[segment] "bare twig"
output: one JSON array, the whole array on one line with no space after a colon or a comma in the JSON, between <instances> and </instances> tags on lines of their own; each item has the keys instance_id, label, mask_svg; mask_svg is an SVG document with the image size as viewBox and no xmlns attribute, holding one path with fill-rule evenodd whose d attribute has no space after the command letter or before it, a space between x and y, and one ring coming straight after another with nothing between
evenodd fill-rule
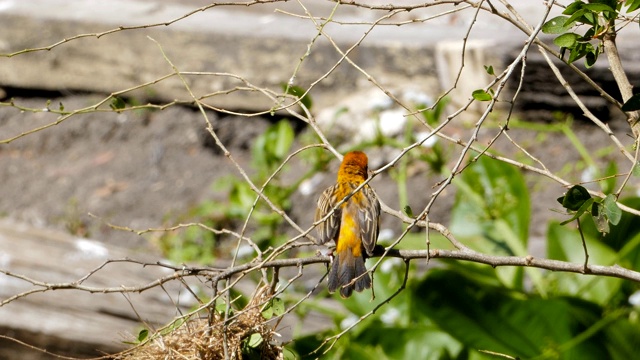
<instances>
[{"instance_id":1,"label":"bare twig","mask_svg":"<svg viewBox=\"0 0 640 360\"><path fill-rule=\"evenodd\" d=\"M84 38L91 37L100 38L106 35L131 30L135 30L169 26L175 23L190 17L195 14L205 11L214 7L223 6L250 6L258 4L273 3L287 1L285 0L253 0L255 1L237 2L233 1L229 2L215 2L210 4L188 12L174 19L163 22L132 26L119 26L115 28L101 32L81 34L67 38L50 45L36 48L25 49L10 53L4 54L0 53L0 57L12 57L27 53L43 51L49 51L59 46L72 41Z\"/></svg>"},{"instance_id":2,"label":"bare twig","mask_svg":"<svg viewBox=\"0 0 640 360\"><path fill-rule=\"evenodd\" d=\"M223 269L207 267L192 267L186 266L172 274L159 278L149 283L136 286L124 286L102 287L80 285L76 281L64 283L50 283L38 280L0 268L0 273L26 282L34 286L35 288L10 297L0 302L0 307L31 294L60 290L73 290L91 293L131 293L142 292L172 281L186 277L199 276L207 276L215 283L221 280L230 278L239 274L245 274L261 268L284 267L297 267L315 264L325 264L330 262L330 256L314 256L316 257L278 259L263 263L249 263ZM500 256L480 253L470 249L458 250L433 249L429 251L423 250L402 250L377 248L373 256L378 257L383 256L400 258L404 260L423 259L451 259L468 261L485 264L495 267L506 266L513 266L530 267L554 271L586 274L596 276L615 277L640 283L640 272L625 268L618 265L608 265L578 264L564 261L532 257ZM142 263L129 259L117 259L108 262L123 262Z\"/></svg>"},{"instance_id":3,"label":"bare twig","mask_svg":"<svg viewBox=\"0 0 640 360\"><path fill-rule=\"evenodd\" d=\"M585 238L584 239L584 234L582 230L580 219L580 217L576 218L577 226L581 239L583 248L585 254L584 269L585 273L589 272L588 271L588 264L589 256Z\"/></svg>"},{"instance_id":4,"label":"bare twig","mask_svg":"<svg viewBox=\"0 0 640 360\"><path fill-rule=\"evenodd\" d=\"M633 96L633 88L622 66L616 43L617 30L616 32L612 19L611 26L608 27L603 39L604 50L608 59L611 71L617 84L622 96L623 102L625 102ZM640 115L638 111L627 112L627 120L633 132L635 138L640 137L640 125L638 122Z\"/></svg>"}]
</instances>

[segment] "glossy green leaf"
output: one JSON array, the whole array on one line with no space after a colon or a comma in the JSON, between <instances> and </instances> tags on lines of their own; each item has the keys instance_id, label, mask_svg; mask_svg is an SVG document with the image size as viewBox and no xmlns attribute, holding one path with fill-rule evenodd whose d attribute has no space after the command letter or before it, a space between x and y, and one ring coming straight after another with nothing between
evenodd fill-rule
<instances>
[{"instance_id":1,"label":"glossy green leaf","mask_svg":"<svg viewBox=\"0 0 640 360\"><path fill-rule=\"evenodd\" d=\"M604 12L606 11L611 12L615 12L615 10L608 5L603 3L589 3L583 5L583 8L594 12Z\"/></svg>"},{"instance_id":2,"label":"glossy green leaf","mask_svg":"<svg viewBox=\"0 0 640 360\"><path fill-rule=\"evenodd\" d=\"M640 8L640 0L627 0L625 4L628 6L627 11L628 13L635 11L639 8Z\"/></svg>"},{"instance_id":3,"label":"glossy green leaf","mask_svg":"<svg viewBox=\"0 0 640 360\"><path fill-rule=\"evenodd\" d=\"M472 95L474 99L478 100L479 101L488 101L492 100L492 96L489 93L482 89L478 89L478 90L473 91Z\"/></svg>"},{"instance_id":4,"label":"glossy green leaf","mask_svg":"<svg viewBox=\"0 0 640 360\"><path fill-rule=\"evenodd\" d=\"M550 34L561 34L567 32L576 22L566 22L570 18L566 16L558 16L551 19L544 24L541 29L543 33Z\"/></svg>"}]
</instances>

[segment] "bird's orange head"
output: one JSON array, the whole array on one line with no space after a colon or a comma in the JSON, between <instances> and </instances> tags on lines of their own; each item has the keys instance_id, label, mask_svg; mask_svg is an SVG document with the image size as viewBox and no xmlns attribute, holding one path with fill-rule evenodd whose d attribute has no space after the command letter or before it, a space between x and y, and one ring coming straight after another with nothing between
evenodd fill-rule
<instances>
[{"instance_id":1,"label":"bird's orange head","mask_svg":"<svg viewBox=\"0 0 640 360\"><path fill-rule=\"evenodd\" d=\"M360 151L353 151L346 154L343 159L338 174L338 179L346 181L359 180L366 180L368 177L368 159L365 153Z\"/></svg>"}]
</instances>

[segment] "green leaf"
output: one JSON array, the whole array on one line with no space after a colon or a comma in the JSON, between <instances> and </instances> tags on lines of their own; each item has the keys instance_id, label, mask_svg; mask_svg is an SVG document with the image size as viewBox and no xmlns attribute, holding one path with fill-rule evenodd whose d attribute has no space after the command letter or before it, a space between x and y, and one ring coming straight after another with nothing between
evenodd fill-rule
<instances>
[{"instance_id":1,"label":"green leaf","mask_svg":"<svg viewBox=\"0 0 640 360\"><path fill-rule=\"evenodd\" d=\"M583 57L588 53L592 51L594 51L593 46L589 43L579 42L575 44L575 45L571 50L568 62L573 62Z\"/></svg>"},{"instance_id":2,"label":"green leaf","mask_svg":"<svg viewBox=\"0 0 640 360\"><path fill-rule=\"evenodd\" d=\"M478 90L473 91L472 95L474 99L478 100L479 101L488 101L492 100L492 96L489 93L482 89L478 89Z\"/></svg>"},{"instance_id":3,"label":"green leaf","mask_svg":"<svg viewBox=\"0 0 640 360\"><path fill-rule=\"evenodd\" d=\"M117 97L113 97L110 106L111 108L116 111L123 109L127 106L126 105L125 101L121 98L116 96Z\"/></svg>"},{"instance_id":4,"label":"green leaf","mask_svg":"<svg viewBox=\"0 0 640 360\"><path fill-rule=\"evenodd\" d=\"M597 21L596 20L597 16L595 13L591 12L586 12L583 17L583 19L584 23L597 27L598 25Z\"/></svg>"},{"instance_id":5,"label":"green leaf","mask_svg":"<svg viewBox=\"0 0 640 360\"><path fill-rule=\"evenodd\" d=\"M571 48L573 48L577 42L580 37L580 35L573 33L566 33L557 37L553 40L554 44L560 47Z\"/></svg>"},{"instance_id":6,"label":"green leaf","mask_svg":"<svg viewBox=\"0 0 640 360\"><path fill-rule=\"evenodd\" d=\"M611 228L611 232L604 237L602 241L616 251L618 251L619 256L623 256L633 262L634 265L630 268L640 268L640 245L637 243L632 243L636 237L640 236L640 217L623 211L620 222L615 226ZM618 200L625 205L635 209L640 209L640 198L635 197ZM602 235L595 229L590 229L586 227L590 224L585 221L584 231L590 231L593 237L599 237Z\"/></svg>"},{"instance_id":7,"label":"green leaf","mask_svg":"<svg viewBox=\"0 0 640 360\"><path fill-rule=\"evenodd\" d=\"M271 319L273 316L273 309L269 304L261 313L262 317L267 320Z\"/></svg>"},{"instance_id":8,"label":"green leaf","mask_svg":"<svg viewBox=\"0 0 640 360\"><path fill-rule=\"evenodd\" d=\"M282 120L276 124L276 140L274 150L274 155L279 159L283 159L287 154L292 145L295 138L295 134L293 129L290 123L286 120Z\"/></svg>"},{"instance_id":9,"label":"green leaf","mask_svg":"<svg viewBox=\"0 0 640 360\"><path fill-rule=\"evenodd\" d=\"M586 54L585 65L585 66L587 69L592 67L596 62L598 57L598 53L597 51L595 52L589 52Z\"/></svg>"},{"instance_id":10,"label":"green leaf","mask_svg":"<svg viewBox=\"0 0 640 360\"><path fill-rule=\"evenodd\" d=\"M412 209L410 205L405 205L403 209L406 215L412 218L414 217L414 214Z\"/></svg>"},{"instance_id":11,"label":"green leaf","mask_svg":"<svg viewBox=\"0 0 640 360\"><path fill-rule=\"evenodd\" d=\"M485 157L480 157L478 161L464 171L461 176L455 178L454 183L458 190L451 216L450 230L463 236L477 236L487 234L495 225L496 219L504 219L525 246L528 239L530 215L530 199L525 180L521 172L513 166Z\"/></svg>"},{"instance_id":12,"label":"green leaf","mask_svg":"<svg viewBox=\"0 0 640 360\"><path fill-rule=\"evenodd\" d=\"M137 341L140 343L146 340L149 334L149 333L148 329L142 329L139 333L137 337Z\"/></svg>"},{"instance_id":13,"label":"green leaf","mask_svg":"<svg viewBox=\"0 0 640 360\"><path fill-rule=\"evenodd\" d=\"M279 316L285 313L285 308L284 303L282 299L276 297L271 299L265 308L262 312L262 316L266 319L270 319L274 316Z\"/></svg>"},{"instance_id":14,"label":"green leaf","mask_svg":"<svg viewBox=\"0 0 640 360\"><path fill-rule=\"evenodd\" d=\"M530 198L523 175L517 168L485 157L480 157L476 163L469 167L458 177L454 178L454 182L457 192L450 222L450 229L456 236L475 250L496 255L519 256L526 256L529 227L530 217ZM521 288L523 276L523 269L506 269L498 272L491 270L485 277L499 280L503 284L515 288ZM470 272L478 273L480 271L475 264L465 264L460 267L468 266ZM534 274L532 278L537 288Z\"/></svg>"},{"instance_id":15,"label":"green leaf","mask_svg":"<svg viewBox=\"0 0 640 360\"><path fill-rule=\"evenodd\" d=\"M256 348L262 343L263 339L262 335L259 333L253 333L249 338L247 344L249 347Z\"/></svg>"},{"instance_id":16,"label":"green leaf","mask_svg":"<svg viewBox=\"0 0 640 360\"><path fill-rule=\"evenodd\" d=\"M218 314L222 315L225 313L226 309L226 304L227 303L219 301L221 302L216 302L215 306L215 310Z\"/></svg>"},{"instance_id":17,"label":"green leaf","mask_svg":"<svg viewBox=\"0 0 640 360\"><path fill-rule=\"evenodd\" d=\"M569 223L583 215L592 205L595 206L594 203L594 198L590 198L585 201L582 204L576 211L571 218L560 223L560 225L565 225Z\"/></svg>"},{"instance_id":18,"label":"green leaf","mask_svg":"<svg viewBox=\"0 0 640 360\"><path fill-rule=\"evenodd\" d=\"M616 202L616 197L612 194L610 194L605 197L603 204L604 206L605 213L610 223L614 226L618 224L622 216L622 212Z\"/></svg>"},{"instance_id":19,"label":"green leaf","mask_svg":"<svg viewBox=\"0 0 640 360\"><path fill-rule=\"evenodd\" d=\"M566 22L570 18L566 16L558 16L551 19L544 24L541 29L543 33L548 34L561 34L567 32L574 24L574 22Z\"/></svg>"},{"instance_id":20,"label":"green leaf","mask_svg":"<svg viewBox=\"0 0 640 360\"><path fill-rule=\"evenodd\" d=\"M629 13L634 11L640 8L640 0L627 0L625 4L629 6L626 11Z\"/></svg>"},{"instance_id":21,"label":"green leaf","mask_svg":"<svg viewBox=\"0 0 640 360\"><path fill-rule=\"evenodd\" d=\"M272 305L273 311L275 316L279 316L283 315L285 311L285 307L284 302L281 298L273 298L272 301Z\"/></svg>"},{"instance_id":22,"label":"green leaf","mask_svg":"<svg viewBox=\"0 0 640 360\"><path fill-rule=\"evenodd\" d=\"M577 21L582 22L586 22L586 19L584 19L584 15L589 12L585 11L587 10L581 9L577 11L572 15L572 16L567 19L566 18L566 23L569 24L575 23Z\"/></svg>"},{"instance_id":23,"label":"green leaf","mask_svg":"<svg viewBox=\"0 0 640 360\"><path fill-rule=\"evenodd\" d=\"M474 349L485 349L523 359L544 358L551 349L558 349L563 345L574 339L587 327L601 317L601 309L591 303L569 298L549 299L542 299L536 296L518 296L502 289L475 283L451 270L432 269L427 277L414 291L414 308L411 313L423 314L433 321L441 329L468 347ZM565 348L557 358L568 359L594 359L607 358L602 342L589 340L575 343L571 348ZM468 357L456 357L460 359Z\"/></svg>"},{"instance_id":24,"label":"green leaf","mask_svg":"<svg viewBox=\"0 0 640 360\"><path fill-rule=\"evenodd\" d=\"M601 3L591 3L583 5L583 8L589 10L593 12L606 12L604 11L611 12L615 12L615 10L609 6L605 4Z\"/></svg>"},{"instance_id":25,"label":"green leaf","mask_svg":"<svg viewBox=\"0 0 640 360\"><path fill-rule=\"evenodd\" d=\"M293 95L299 98L300 98L300 102L310 111L313 105L313 102L308 92L305 96L306 90L298 86L292 85L288 86L283 84L283 88L288 94Z\"/></svg>"},{"instance_id":26,"label":"green leaf","mask_svg":"<svg viewBox=\"0 0 640 360\"><path fill-rule=\"evenodd\" d=\"M567 15L571 15L582 8L585 3L579 0L577 1L575 1L566 7L566 9L561 13Z\"/></svg>"},{"instance_id":27,"label":"green leaf","mask_svg":"<svg viewBox=\"0 0 640 360\"><path fill-rule=\"evenodd\" d=\"M288 152L292 144L295 137L295 133L292 126L288 120L284 119L268 128L262 135L258 136L252 145L252 162L255 168L260 171L261 176L268 177L281 163Z\"/></svg>"},{"instance_id":28,"label":"green leaf","mask_svg":"<svg viewBox=\"0 0 640 360\"><path fill-rule=\"evenodd\" d=\"M622 111L627 112L640 110L640 93L636 94L635 94L630 98L626 101L622 107Z\"/></svg>"},{"instance_id":29,"label":"green leaf","mask_svg":"<svg viewBox=\"0 0 640 360\"><path fill-rule=\"evenodd\" d=\"M492 66L489 66L485 65L484 68L487 73L487 74L491 75L495 75L494 70Z\"/></svg>"},{"instance_id":30,"label":"green leaf","mask_svg":"<svg viewBox=\"0 0 640 360\"><path fill-rule=\"evenodd\" d=\"M583 187L579 185L576 185L570 188L562 199L562 206L569 210L576 211L580 209L584 202L591 198L591 196L587 190Z\"/></svg>"},{"instance_id":31,"label":"green leaf","mask_svg":"<svg viewBox=\"0 0 640 360\"><path fill-rule=\"evenodd\" d=\"M633 168L632 171L632 176L636 177L640 177L640 162L637 162Z\"/></svg>"}]
</instances>

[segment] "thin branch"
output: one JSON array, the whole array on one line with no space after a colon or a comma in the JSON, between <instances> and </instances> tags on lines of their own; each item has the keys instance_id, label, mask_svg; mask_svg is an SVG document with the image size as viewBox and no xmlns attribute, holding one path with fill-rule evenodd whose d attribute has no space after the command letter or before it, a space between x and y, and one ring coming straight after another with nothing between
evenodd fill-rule
<instances>
[{"instance_id":1,"label":"thin branch","mask_svg":"<svg viewBox=\"0 0 640 360\"><path fill-rule=\"evenodd\" d=\"M396 291L380 303L367 313L363 315L356 321L339 333L330 337L326 338L312 353L312 354L317 352L326 344L331 341L331 345L322 353L325 354L330 350L340 338L354 327L360 323L365 319L376 313L377 310L388 303L405 289L408 279L410 264L410 260L405 260L405 271L403 281Z\"/></svg>"},{"instance_id":2,"label":"thin branch","mask_svg":"<svg viewBox=\"0 0 640 360\"><path fill-rule=\"evenodd\" d=\"M620 195L628 182L635 171L635 167L638 166L638 160L640 149L639 144L640 146L640 137L638 137L635 141L634 146L635 150L634 157L634 161L621 184L619 188L614 194L616 196L616 200Z\"/></svg>"},{"instance_id":3,"label":"thin branch","mask_svg":"<svg viewBox=\"0 0 640 360\"><path fill-rule=\"evenodd\" d=\"M78 39L90 37L100 38L106 35L131 30L147 29L157 27L166 27L192 16L197 13L205 11L214 7L223 6L250 6L258 4L284 2L288 0L253 0L255 1L237 2L215 2L188 12L178 17L168 21L150 24L130 26L122 26L101 32L81 34L64 39L50 45L41 47L27 49L5 54L0 53L0 57L12 57L27 53L43 51L49 51L61 45Z\"/></svg>"},{"instance_id":4,"label":"thin branch","mask_svg":"<svg viewBox=\"0 0 640 360\"><path fill-rule=\"evenodd\" d=\"M607 124L605 124L590 111L573 90L570 84L565 79L558 68L553 62L546 51L540 47L538 48L547 62L548 65L560 83L565 89L570 96L583 112L584 116L590 120L608 135L624 156L631 161L634 160L633 156L627 151L625 147L612 131Z\"/></svg>"},{"instance_id":5,"label":"thin branch","mask_svg":"<svg viewBox=\"0 0 640 360\"><path fill-rule=\"evenodd\" d=\"M505 71L504 76L500 82L490 102L481 117L476 123L471 137L461 152L449 175L445 181L439 185L438 189L431 195L431 199L420 214L415 220L425 218L438 197L452 182L454 177L458 174L463 161L477 139L481 127L484 122L493 109L494 106L507 81L516 69L516 65L524 60L530 47L546 20L554 0L547 4L546 10L536 28L531 34L525 45L518 55ZM479 154L483 154L487 152L488 148L484 148ZM399 239L394 243L397 243L401 240ZM413 227L414 223L408 227Z\"/></svg>"},{"instance_id":6,"label":"thin branch","mask_svg":"<svg viewBox=\"0 0 640 360\"><path fill-rule=\"evenodd\" d=\"M224 279L229 279L239 274L244 274L263 268L299 267L314 264L328 264L331 260L329 256L314 256L316 257L279 259L263 263L248 263L224 269L207 267L194 267L184 266L172 274L157 279L149 283L137 286L94 287L81 285L76 282L58 283L50 283L30 278L1 268L0 273L29 283L37 288L13 296L0 302L0 307L5 305L15 300L32 294L57 290L73 290L91 293L129 293L142 292L156 287L171 281L193 276L207 276L215 283ZM493 267L508 266L531 267L553 271L583 274L597 276L615 277L640 283L640 272L625 268L618 265L608 265L578 264L564 261L533 257L501 256L480 253L469 249L463 250L455 250L433 249L429 251L425 250L399 250L389 248L385 249L381 246L375 248L373 256L378 257L383 256L400 258L406 261L416 259L447 259L467 261L489 265ZM125 261L136 263L142 263L128 259L110 260L110 262Z\"/></svg>"},{"instance_id":7,"label":"thin branch","mask_svg":"<svg viewBox=\"0 0 640 360\"><path fill-rule=\"evenodd\" d=\"M580 219L580 217L576 218L577 226L578 231L580 235L585 256L584 267L584 271L587 272L588 270L588 265L589 255L584 234L582 230Z\"/></svg>"},{"instance_id":8,"label":"thin branch","mask_svg":"<svg viewBox=\"0 0 640 360\"><path fill-rule=\"evenodd\" d=\"M621 60L617 49L616 40L617 33L613 24L613 20L611 20L611 26L609 26L603 38L603 44L605 53L609 62L610 70L613 75L622 96L623 102L625 102L633 96L633 88L623 68ZM638 122L640 115L639 111L626 112L628 122L633 132L635 138L640 137L640 125Z\"/></svg>"}]
</instances>

